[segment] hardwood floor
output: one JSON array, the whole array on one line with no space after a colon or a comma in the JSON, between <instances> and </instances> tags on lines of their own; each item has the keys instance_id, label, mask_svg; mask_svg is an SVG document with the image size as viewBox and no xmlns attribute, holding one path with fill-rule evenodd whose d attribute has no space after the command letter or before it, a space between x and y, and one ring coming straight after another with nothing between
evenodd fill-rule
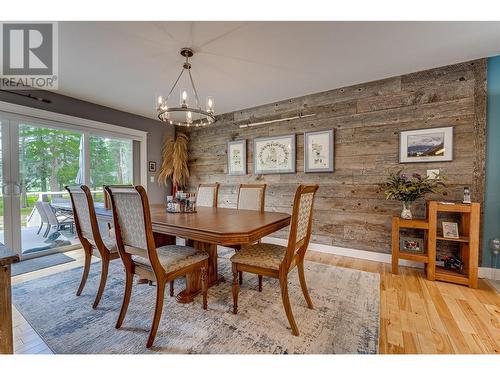
<instances>
[{"instance_id":1,"label":"hardwood floor","mask_svg":"<svg viewBox=\"0 0 500 375\"><path fill-rule=\"evenodd\" d=\"M500 353L500 296L487 281L480 279L478 289L472 289L462 286L435 281L431 282L426 280L422 270L413 268L401 267L399 275L391 275L390 264L369 261L310 251L306 255L306 260L381 274L380 343L380 353L432 354L437 353ZM14 332L14 352L20 354L48 354L52 352L16 309L13 308ZM77 261L18 276L12 278L13 284L51 274L83 265L83 253L80 249L66 253Z\"/></svg>"}]
</instances>

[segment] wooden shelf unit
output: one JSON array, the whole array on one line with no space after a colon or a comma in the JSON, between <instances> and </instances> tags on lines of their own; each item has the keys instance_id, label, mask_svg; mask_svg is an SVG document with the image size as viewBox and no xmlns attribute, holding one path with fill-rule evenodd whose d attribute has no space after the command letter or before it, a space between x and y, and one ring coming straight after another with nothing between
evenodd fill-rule
<instances>
[{"instance_id":1,"label":"wooden shelf unit","mask_svg":"<svg viewBox=\"0 0 500 375\"><path fill-rule=\"evenodd\" d=\"M447 204L436 201L430 201L427 205L427 210L429 219L428 246L429 251L435 254L437 241L442 241L459 242L459 247L460 257L464 263L464 269L462 273L452 270L447 270L443 267L436 267L435 274L435 279L438 280L466 285L472 288L477 288L478 276L479 243L480 229L480 203L465 204L461 203ZM438 234L437 221L438 214L442 212L455 213L460 214L459 231L460 236L458 239L450 238L446 238Z\"/></svg>"},{"instance_id":2,"label":"wooden shelf unit","mask_svg":"<svg viewBox=\"0 0 500 375\"><path fill-rule=\"evenodd\" d=\"M398 274L399 259L425 263L426 276L428 280L437 280L465 285L477 289L477 282L479 247L479 237L480 203L467 204L459 203L447 204L435 201L427 201L426 219L420 219L406 220L396 216L392 218L392 273ZM448 270L440 266L436 266L436 249L437 241L447 241L459 243L460 251L460 257L464 263L464 269L462 273L454 270ZM426 247L424 254L413 254L400 251L400 228L411 229L421 229L425 231ZM446 238L437 230L439 212L459 213L461 217L459 225L460 238Z\"/></svg>"},{"instance_id":3,"label":"wooden shelf unit","mask_svg":"<svg viewBox=\"0 0 500 375\"><path fill-rule=\"evenodd\" d=\"M427 278L434 279L433 273L435 268L435 253L433 254L429 253L429 247L426 246L425 252L421 254L404 252L400 250L400 229L417 229L424 230L424 243L428 242L429 221L421 219L413 219L409 220L394 216L392 219L392 273L398 275L399 259L425 263L426 265L426 270Z\"/></svg>"}]
</instances>

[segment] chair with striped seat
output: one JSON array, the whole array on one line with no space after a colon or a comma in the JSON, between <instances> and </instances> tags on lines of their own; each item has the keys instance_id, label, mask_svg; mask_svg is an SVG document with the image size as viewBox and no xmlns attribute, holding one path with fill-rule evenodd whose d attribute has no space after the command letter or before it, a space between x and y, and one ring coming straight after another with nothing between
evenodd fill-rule
<instances>
[{"instance_id":1,"label":"chair with striped seat","mask_svg":"<svg viewBox=\"0 0 500 375\"><path fill-rule=\"evenodd\" d=\"M101 258L101 278L97 294L92 307L97 308L105 288L110 261L119 257L117 247L114 238L102 237L100 232L95 212L93 199L89 188L85 185L70 187L66 186L65 188L69 193L71 200L74 220L78 237L84 250L85 258L82 278L78 289L76 295L80 296L86 283L90 267L92 254Z\"/></svg>"},{"instance_id":2,"label":"chair with striped seat","mask_svg":"<svg viewBox=\"0 0 500 375\"><path fill-rule=\"evenodd\" d=\"M126 314L131 295L133 275L137 275L142 278L156 281L156 288L157 292L154 316L146 347L150 348L153 344L162 314L165 286L167 282L171 285L175 279L192 273L201 273L201 278L203 297L202 307L207 310L207 288L208 254L188 246L168 245L156 248L153 234L150 210L147 194L142 186L130 187L114 187L106 186L105 190L109 195L111 203L118 251L123 262L126 274L125 281L125 290L121 310L115 327L120 329Z\"/></svg>"},{"instance_id":3,"label":"chair with striped seat","mask_svg":"<svg viewBox=\"0 0 500 375\"><path fill-rule=\"evenodd\" d=\"M272 244L258 243L243 248L231 257L233 277L233 313L237 315L238 307L239 279L238 275L240 271L278 278L285 312L294 336L299 336L299 331L292 312L288 294L288 275L293 268L297 267L301 288L309 308L313 310L313 304L309 295L304 274L304 260L311 234L313 206L314 197L319 185L299 185L295 195L287 247Z\"/></svg>"}]
</instances>

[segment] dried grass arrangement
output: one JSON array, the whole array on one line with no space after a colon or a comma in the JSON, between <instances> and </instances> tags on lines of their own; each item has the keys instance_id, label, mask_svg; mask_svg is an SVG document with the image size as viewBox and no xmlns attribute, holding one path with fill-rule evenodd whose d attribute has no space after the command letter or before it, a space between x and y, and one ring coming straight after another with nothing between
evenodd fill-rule
<instances>
[{"instance_id":1,"label":"dried grass arrangement","mask_svg":"<svg viewBox=\"0 0 500 375\"><path fill-rule=\"evenodd\" d=\"M188 165L188 145L189 139L187 135L180 133L175 140L171 138L165 140L162 151L163 162L158 177L158 181L165 185L170 177L174 186L180 188L187 186L188 180L190 175Z\"/></svg>"}]
</instances>

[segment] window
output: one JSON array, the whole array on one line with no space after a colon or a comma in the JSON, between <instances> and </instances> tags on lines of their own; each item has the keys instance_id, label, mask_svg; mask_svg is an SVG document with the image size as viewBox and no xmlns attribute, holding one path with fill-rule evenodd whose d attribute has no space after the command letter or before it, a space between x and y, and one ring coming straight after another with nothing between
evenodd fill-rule
<instances>
[{"instance_id":1,"label":"window","mask_svg":"<svg viewBox=\"0 0 500 375\"><path fill-rule=\"evenodd\" d=\"M99 191L94 194L95 201L103 201L103 195L102 193L103 185L110 185L133 184L133 153L132 140L127 140L105 137L89 136L90 162L90 183L92 191Z\"/></svg>"}]
</instances>

